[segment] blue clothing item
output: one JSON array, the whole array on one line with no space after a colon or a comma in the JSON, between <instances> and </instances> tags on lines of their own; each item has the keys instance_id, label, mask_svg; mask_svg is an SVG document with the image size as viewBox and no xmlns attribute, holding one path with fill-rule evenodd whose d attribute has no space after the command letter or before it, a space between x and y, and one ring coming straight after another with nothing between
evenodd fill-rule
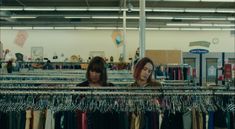
<instances>
[{"instance_id":1,"label":"blue clothing item","mask_svg":"<svg viewBox=\"0 0 235 129\"><path fill-rule=\"evenodd\" d=\"M209 114L208 127L208 129L214 129L214 112L210 111Z\"/></svg>"}]
</instances>

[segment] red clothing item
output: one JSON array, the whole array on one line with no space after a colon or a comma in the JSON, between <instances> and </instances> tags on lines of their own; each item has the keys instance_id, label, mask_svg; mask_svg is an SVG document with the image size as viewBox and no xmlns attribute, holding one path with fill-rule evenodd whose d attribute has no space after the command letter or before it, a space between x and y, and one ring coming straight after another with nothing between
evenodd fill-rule
<instances>
[{"instance_id":1,"label":"red clothing item","mask_svg":"<svg viewBox=\"0 0 235 129\"><path fill-rule=\"evenodd\" d=\"M82 129L87 129L87 117L86 112L83 112L82 115Z\"/></svg>"}]
</instances>

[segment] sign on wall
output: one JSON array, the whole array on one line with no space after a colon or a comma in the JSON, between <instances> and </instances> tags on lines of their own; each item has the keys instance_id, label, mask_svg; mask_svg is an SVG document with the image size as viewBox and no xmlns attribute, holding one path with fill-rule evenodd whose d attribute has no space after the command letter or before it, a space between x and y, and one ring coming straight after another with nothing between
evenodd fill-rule
<instances>
[{"instance_id":1,"label":"sign on wall","mask_svg":"<svg viewBox=\"0 0 235 129\"><path fill-rule=\"evenodd\" d=\"M190 49L189 52L193 54L205 54L209 52L208 47L209 49L210 43L211 42L203 41L196 41L194 42L190 42L189 45Z\"/></svg>"},{"instance_id":2,"label":"sign on wall","mask_svg":"<svg viewBox=\"0 0 235 129\"><path fill-rule=\"evenodd\" d=\"M31 56L33 61L43 61L43 47L31 47Z\"/></svg>"}]
</instances>

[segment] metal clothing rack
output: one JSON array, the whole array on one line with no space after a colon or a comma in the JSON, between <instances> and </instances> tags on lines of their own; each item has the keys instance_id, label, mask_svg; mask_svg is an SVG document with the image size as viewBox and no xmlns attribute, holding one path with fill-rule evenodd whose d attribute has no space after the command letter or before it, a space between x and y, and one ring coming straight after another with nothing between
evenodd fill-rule
<instances>
[{"instance_id":1,"label":"metal clothing rack","mask_svg":"<svg viewBox=\"0 0 235 129\"><path fill-rule=\"evenodd\" d=\"M74 86L82 82L82 80L80 81L74 80L76 81L67 81L61 80L63 81L59 80L58 81L56 80L1 80L0 86L25 86L42 85L50 85L59 86L57 85L62 86ZM125 86L129 85L134 82L129 81L125 81L121 82L117 81L112 81L113 84L119 86Z\"/></svg>"},{"instance_id":2,"label":"metal clothing rack","mask_svg":"<svg viewBox=\"0 0 235 129\"><path fill-rule=\"evenodd\" d=\"M0 94L8 95L13 94L21 94L42 95L98 95L102 96L109 95L121 95L119 96L125 95L129 96L142 95L151 96L168 95L166 96L173 95L184 95L189 96L194 95L199 96L204 95L213 96L218 95L231 96L235 96L235 88L232 88L228 89L225 87L216 87L212 88L198 87L171 87L173 86L165 87L147 87L143 88L137 87L84 87L64 86L52 86L48 87L44 86L35 87L25 86L27 87L8 86L10 87L1 87Z\"/></svg>"},{"instance_id":3,"label":"metal clothing rack","mask_svg":"<svg viewBox=\"0 0 235 129\"><path fill-rule=\"evenodd\" d=\"M20 87L11 86L7 87L0 87L0 111L6 111L25 110L29 108L34 109L51 109L55 111L68 110L72 110L93 111L98 110L102 112L113 111L159 111L170 108L163 104L163 106L158 100L166 101L169 104L174 105L172 110L186 110L183 108L191 108L193 107L199 110L204 110L205 112L208 110L216 110L215 105L220 105L220 107L226 110L234 111L235 107L234 103L235 97L235 88L227 89L223 87L214 87L212 88L198 87L144 87L146 88L140 87L61 87L57 86L53 87ZM218 101L213 102L213 99L217 99ZM225 97L227 99L220 99ZM222 101L227 100L224 102Z\"/></svg>"}]
</instances>

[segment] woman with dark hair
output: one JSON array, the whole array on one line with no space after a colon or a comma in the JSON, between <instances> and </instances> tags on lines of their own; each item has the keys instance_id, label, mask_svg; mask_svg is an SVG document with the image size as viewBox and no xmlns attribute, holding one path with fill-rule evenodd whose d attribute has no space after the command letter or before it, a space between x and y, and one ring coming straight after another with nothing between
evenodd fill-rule
<instances>
[{"instance_id":1,"label":"woman with dark hair","mask_svg":"<svg viewBox=\"0 0 235 129\"><path fill-rule=\"evenodd\" d=\"M101 57L97 56L93 58L92 58L89 64L87 69L86 76L87 80L77 85L78 86L100 87L105 86L115 86L111 83L108 83L107 80L106 61ZM102 113L101 112L97 110L98 111L94 111L82 112L78 113L78 117L80 117L79 123L82 123L81 116L85 114L86 114L87 118L87 124L85 125L87 129L117 129L116 125L113 124L117 123L117 118L115 117L115 113L108 112Z\"/></svg>"},{"instance_id":2,"label":"woman with dark hair","mask_svg":"<svg viewBox=\"0 0 235 129\"><path fill-rule=\"evenodd\" d=\"M152 60L147 57L143 57L145 58L140 59L134 67L134 76L133 74L135 82L130 85L133 86L144 86L142 87L149 86L161 86L161 83L153 80L152 77L152 76L154 69L154 65Z\"/></svg>"},{"instance_id":3,"label":"woman with dark hair","mask_svg":"<svg viewBox=\"0 0 235 129\"><path fill-rule=\"evenodd\" d=\"M107 75L106 64L105 60L101 57L97 56L93 58L92 59L89 64L87 69L86 76L87 80L77 85L80 86L90 86L94 87L95 86L113 86L113 84L111 83L107 83Z\"/></svg>"}]
</instances>

